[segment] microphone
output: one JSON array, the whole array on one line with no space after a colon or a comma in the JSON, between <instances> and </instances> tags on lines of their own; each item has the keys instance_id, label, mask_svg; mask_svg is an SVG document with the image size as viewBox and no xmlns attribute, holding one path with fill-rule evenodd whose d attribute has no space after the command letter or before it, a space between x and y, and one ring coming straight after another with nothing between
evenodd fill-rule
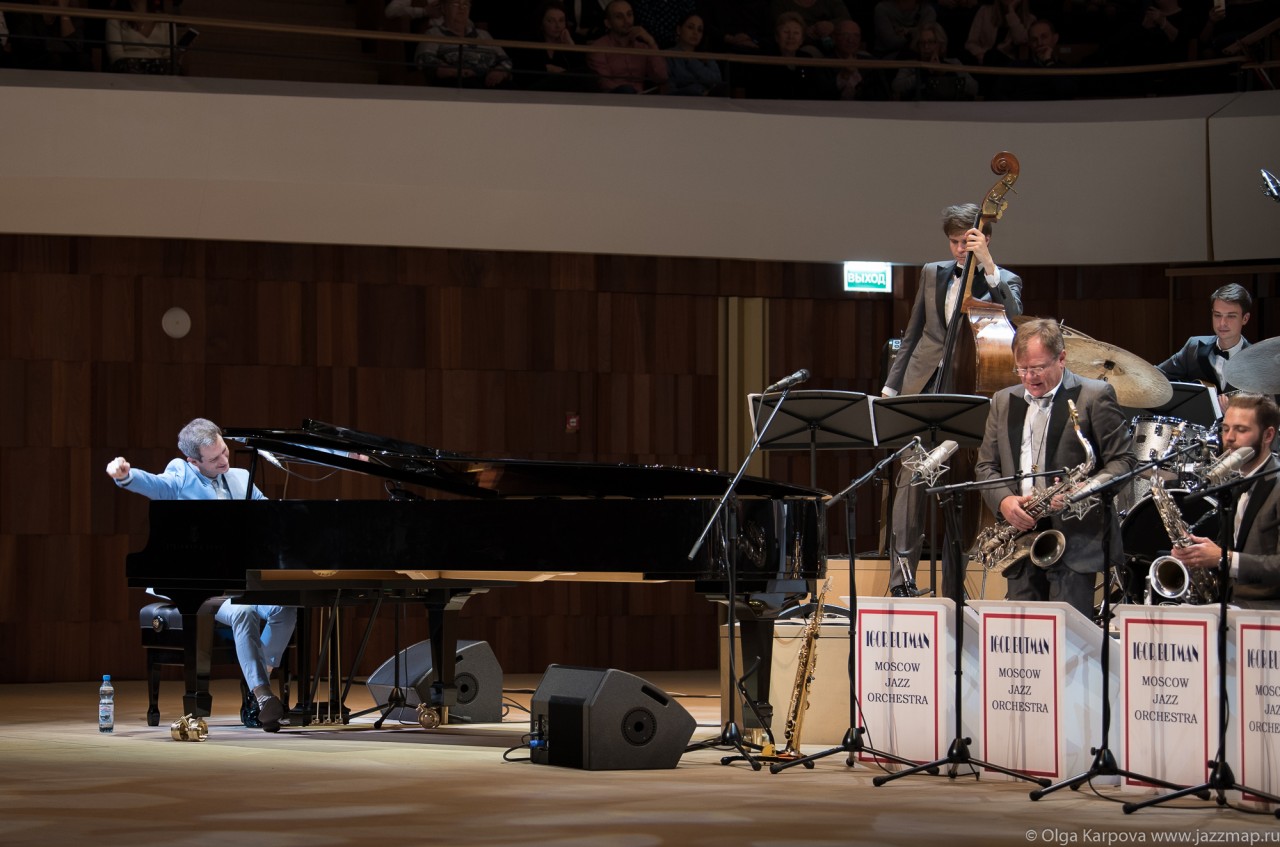
<instances>
[{"instance_id":1,"label":"microphone","mask_svg":"<svg viewBox=\"0 0 1280 847\"><path fill-rule=\"evenodd\" d=\"M806 382L810 376L810 372L803 368L790 375L776 382L765 389L764 394L787 390L799 384Z\"/></svg>"},{"instance_id":2,"label":"microphone","mask_svg":"<svg viewBox=\"0 0 1280 847\"><path fill-rule=\"evenodd\" d=\"M1246 446L1237 449L1220 457L1201 474L1201 478L1205 486L1210 487L1222 484L1230 479L1232 475L1242 466L1252 460L1256 454L1254 448Z\"/></svg>"},{"instance_id":3,"label":"microphone","mask_svg":"<svg viewBox=\"0 0 1280 847\"><path fill-rule=\"evenodd\" d=\"M943 464L958 448L958 442L947 439L915 463L911 480L909 484L914 485L925 479L933 480L944 469Z\"/></svg>"}]
</instances>

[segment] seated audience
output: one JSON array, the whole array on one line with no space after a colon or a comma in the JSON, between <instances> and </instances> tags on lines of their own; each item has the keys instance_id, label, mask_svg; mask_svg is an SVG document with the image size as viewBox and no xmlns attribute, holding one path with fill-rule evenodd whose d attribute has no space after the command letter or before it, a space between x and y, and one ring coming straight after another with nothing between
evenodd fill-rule
<instances>
[{"instance_id":1,"label":"seated audience","mask_svg":"<svg viewBox=\"0 0 1280 847\"><path fill-rule=\"evenodd\" d=\"M1023 57L1029 38L1028 28L1035 19L1030 10L1028 0L988 0L976 10L964 48L975 64L1004 67Z\"/></svg>"},{"instance_id":2,"label":"seated audience","mask_svg":"<svg viewBox=\"0 0 1280 847\"><path fill-rule=\"evenodd\" d=\"M936 23L936 13L933 7L923 0L881 0L874 6L874 18L876 31L873 51L877 58L893 59L900 58L925 26Z\"/></svg>"},{"instance_id":3,"label":"seated audience","mask_svg":"<svg viewBox=\"0 0 1280 847\"><path fill-rule=\"evenodd\" d=\"M1049 100L1070 99L1077 95L1079 87L1078 77L1053 75L1055 76L1031 76L1011 77L1007 94L1011 99L1026 100ZM1015 67L1046 69L1062 67L1058 51L1059 35L1055 23L1042 17L1031 24L1029 30L1030 58L1013 63Z\"/></svg>"},{"instance_id":4,"label":"seated audience","mask_svg":"<svg viewBox=\"0 0 1280 847\"><path fill-rule=\"evenodd\" d=\"M774 20L784 13L793 12L801 16L804 26L806 42L815 45L825 45L830 43L837 22L851 20L850 13L843 0L772 0L771 13Z\"/></svg>"},{"instance_id":5,"label":"seated audience","mask_svg":"<svg viewBox=\"0 0 1280 847\"><path fill-rule=\"evenodd\" d=\"M519 87L532 90L583 91L594 89L594 80L590 77L585 53L558 49L562 46L574 44L569 28L563 0L545 0L541 6L536 33L524 40L544 43L545 47L513 49L509 52L516 72L516 83Z\"/></svg>"},{"instance_id":6,"label":"seated audience","mask_svg":"<svg viewBox=\"0 0 1280 847\"><path fill-rule=\"evenodd\" d=\"M892 84L893 93L898 99L942 101L947 100L973 100L978 94L978 84L972 76L962 71L944 69L944 66L964 67L958 60L946 57L947 42L944 30L935 22L921 28L912 45L919 61L936 65L937 69L904 68L899 70Z\"/></svg>"},{"instance_id":7,"label":"seated audience","mask_svg":"<svg viewBox=\"0 0 1280 847\"><path fill-rule=\"evenodd\" d=\"M788 100L807 99L832 99L833 84L831 74L819 68L787 64L754 65L748 90L751 98ZM774 49L763 54L793 58L822 58L816 48L804 44L804 21L796 12L786 12L779 16L776 26Z\"/></svg>"},{"instance_id":8,"label":"seated audience","mask_svg":"<svg viewBox=\"0 0 1280 847\"><path fill-rule=\"evenodd\" d=\"M510 79L511 61L501 47L485 45L464 45L435 42L423 42L418 46L415 57L417 65L428 75L428 83L492 88L503 84ZM481 41L492 40L488 32L478 29L469 18L471 0L444 0L442 19L427 31L428 36L477 39Z\"/></svg>"},{"instance_id":9,"label":"seated audience","mask_svg":"<svg viewBox=\"0 0 1280 847\"><path fill-rule=\"evenodd\" d=\"M677 42L677 27L690 15L697 13L697 4L692 0L629 0L632 4L635 24L651 34L661 50L671 49Z\"/></svg>"},{"instance_id":10,"label":"seated audience","mask_svg":"<svg viewBox=\"0 0 1280 847\"><path fill-rule=\"evenodd\" d=\"M834 76L834 92L836 99L851 100L884 99L884 87L882 74L874 70L853 67L838 69ZM830 57L837 59L868 60L872 58L871 54L862 47L862 29L858 23L851 19L837 23L833 35L833 47Z\"/></svg>"},{"instance_id":11,"label":"seated audience","mask_svg":"<svg viewBox=\"0 0 1280 847\"><path fill-rule=\"evenodd\" d=\"M171 47L177 42L176 26L150 21L136 22L111 19L107 21L105 32L108 71L150 74L165 74L173 72L173 61L181 61L181 55ZM130 0L130 10L136 13L164 11L148 0Z\"/></svg>"},{"instance_id":12,"label":"seated audience","mask_svg":"<svg viewBox=\"0 0 1280 847\"><path fill-rule=\"evenodd\" d=\"M700 96L723 93L723 83L719 66L714 60L691 57L683 58L672 56L667 59L668 86L665 93L677 95ZM677 42L670 52L677 53L692 53L698 51L704 36L704 26L702 18L696 14L690 14L677 26Z\"/></svg>"},{"instance_id":13,"label":"seated audience","mask_svg":"<svg viewBox=\"0 0 1280 847\"><path fill-rule=\"evenodd\" d=\"M593 53L588 56L587 64L596 75L600 90L612 93L643 93L660 88L667 82L666 62L660 57L610 53ZM635 24L632 6L628 0L610 0L605 11L605 35L593 42L594 46L640 49L656 49L657 45L650 33Z\"/></svg>"}]
</instances>

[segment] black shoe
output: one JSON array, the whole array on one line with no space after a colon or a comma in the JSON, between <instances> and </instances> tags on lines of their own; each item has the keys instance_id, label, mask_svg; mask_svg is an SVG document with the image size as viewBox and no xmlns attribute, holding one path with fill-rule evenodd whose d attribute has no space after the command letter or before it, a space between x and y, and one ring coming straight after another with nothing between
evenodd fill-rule
<instances>
[{"instance_id":1,"label":"black shoe","mask_svg":"<svg viewBox=\"0 0 1280 847\"><path fill-rule=\"evenodd\" d=\"M284 715L284 710L281 701L273 693L257 698L258 712L258 718L261 728L267 732L278 732L280 728L280 722Z\"/></svg>"},{"instance_id":2,"label":"black shoe","mask_svg":"<svg viewBox=\"0 0 1280 847\"><path fill-rule=\"evenodd\" d=\"M890 590L890 596L902 598L917 597L919 594L914 585L910 584L893 586Z\"/></svg>"},{"instance_id":3,"label":"black shoe","mask_svg":"<svg viewBox=\"0 0 1280 847\"><path fill-rule=\"evenodd\" d=\"M258 702L256 698L248 689L246 684L242 681L241 688L243 697L242 704L240 711L240 718L243 725L248 728L261 728L262 726L259 716L259 711Z\"/></svg>"}]
</instances>

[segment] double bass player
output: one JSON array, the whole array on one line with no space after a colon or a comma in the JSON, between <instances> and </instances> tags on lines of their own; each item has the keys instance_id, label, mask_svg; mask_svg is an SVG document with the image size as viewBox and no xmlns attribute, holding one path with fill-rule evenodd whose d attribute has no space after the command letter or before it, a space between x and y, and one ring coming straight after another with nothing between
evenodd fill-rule
<instances>
[{"instance_id":1,"label":"double bass player","mask_svg":"<svg viewBox=\"0 0 1280 847\"><path fill-rule=\"evenodd\" d=\"M882 397L935 392L945 349L948 323L963 297L967 259L971 254L978 267L974 268L972 297L1002 306L1009 318L1022 315L1021 278L997 264L990 251L992 221L980 217L980 208L974 204L948 206L942 213L942 226L952 257L950 261L928 263L921 269L918 288L902 344L882 388ZM907 486L907 478L900 470L892 516L890 594L899 597L917 595L915 579L923 539L927 500L922 487ZM981 219L982 230L973 225Z\"/></svg>"}]
</instances>

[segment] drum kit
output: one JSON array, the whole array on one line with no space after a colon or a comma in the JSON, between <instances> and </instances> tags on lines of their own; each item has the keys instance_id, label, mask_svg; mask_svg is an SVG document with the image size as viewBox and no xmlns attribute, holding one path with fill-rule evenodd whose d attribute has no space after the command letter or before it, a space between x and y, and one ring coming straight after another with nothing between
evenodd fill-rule
<instances>
[{"instance_id":1,"label":"drum kit","mask_svg":"<svg viewBox=\"0 0 1280 847\"><path fill-rule=\"evenodd\" d=\"M1215 538L1218 530L1216 504L1211 498L1199 498L1184 505L1183 501L1200 485L1203 474L1220 452L1220 438L1217 428L1170 416L1140 413L1131 419L1130 434L1139 463L1181 453L1176 465L1155 471L1193 534ZM1173 399L1173 386L1157 368L1132 353L1064 327L1067 367L1077 375L1104 380L1113 386L1121 405L1135 410L1160 408ZM1147 582L1150 563L1168 551L1171 545L1163 520L1151 494L1154 476L1138 477L1116 496L1116 508L1120 517L1126 564L1118 569L1113 594L1117 602L1152 602ZM1226 376L1229 383L1242 389L1267 394L1280 394L1280 337L1253 344L1230 360Z\"/></svg>"}]
</instances>

